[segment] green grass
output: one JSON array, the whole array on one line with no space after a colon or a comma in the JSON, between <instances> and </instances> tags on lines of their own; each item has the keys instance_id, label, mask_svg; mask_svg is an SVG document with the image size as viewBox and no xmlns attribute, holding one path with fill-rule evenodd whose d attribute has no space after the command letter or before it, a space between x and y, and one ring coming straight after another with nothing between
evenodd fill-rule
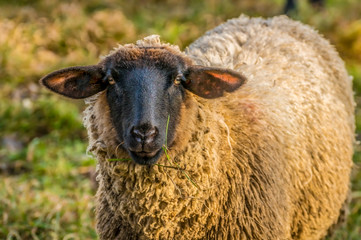
<instances>
[{"instance_id":1,"label":"green grass","mask_svg":"<svg viewBox=\"0 0 361 240\"><path fill-rule=\"evenodd\" d=\"M284 0L265 0L253 1L223 0L193 1L164 0L134 1L108 0L104 1L92 0L63 1L43 0L26 0L10 1L0 0L0 212L0 239L96 239L94 228L94 202L95 186L92 178L95 167L95 160L86 154L87 136L82 124L81 110L84 106L81 101L71 101L49 93L38 85L38 79L45 74L62 67L97 63L100 55L105 54L119 43L128 43L151 34L160 34L163 40L176 44L183 48L207 31L229 18L236 17L243 13L253 16L272 16L281 13ZM354 78L355 101L361 104L361 23L360 16L361 2L357 0L326 0L326 10L316 11L304 1L300 1L300 10L292 16L315 27L333 43L345 60L347 68ZM352 178L352 201L347 225L338 231L332 239L361 239L361 149L357 145L354 158L355 168ZM361 131L361 108L357 107L356 112L357 138L361 140L359 135ZM176 167L170 160L170 166Z\"/></svg>"},{"instance_id":2,"label":"green grass","mask_svg":"<svg viewBox=\"0 0 361 240\"><path fill-rule=\"evenodd\" d=\"M14 236L21 236L21 239L62 239L72 234L78 239L94 239L96 235L94 229L94 201L93 197L94 192L89 181L89 175L93 169L95 160L85 155L86 145L83 141L75 140L61 140L56 137L47 136L39 138L35 138L29 143L27 152L24 157L15 158L8 162L8 167L13 163L16 167L16 163L21 163L25 165L25 170L15 170L15 174L4 174L0 180L0 211L1 215L0 222L0 239L14 235L13 239L18 239ZM1 151L2 154L12 154Z\"/></svg>"}]
</instances>

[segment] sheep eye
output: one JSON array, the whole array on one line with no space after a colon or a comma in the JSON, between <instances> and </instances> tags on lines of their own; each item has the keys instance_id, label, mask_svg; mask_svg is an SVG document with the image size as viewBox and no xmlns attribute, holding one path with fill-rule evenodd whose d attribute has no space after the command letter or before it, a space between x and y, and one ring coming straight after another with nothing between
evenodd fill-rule
<instances>
[{"instance_id":1,"label":"sheep eye","mask_svg":"<svg viewBox=\"0 0 361 240\"><path fill-rule=\"evenodd\" d=\"M109 76L108 79L109 84L113 85L114 83L115 85L115 81L112 76Z\"/></svg>"},{"instance_id":2,"label":"sheep eye","mask_svg":"<svg viewBox=\"0 0 361 240\"><path fill-rule=\"evenodd\" d=\"M181 83L184 79L184 78L183 74L179 74L175 77L174 82L174 84L177 85L181 84Z\"/></svg>"}]
</instances>

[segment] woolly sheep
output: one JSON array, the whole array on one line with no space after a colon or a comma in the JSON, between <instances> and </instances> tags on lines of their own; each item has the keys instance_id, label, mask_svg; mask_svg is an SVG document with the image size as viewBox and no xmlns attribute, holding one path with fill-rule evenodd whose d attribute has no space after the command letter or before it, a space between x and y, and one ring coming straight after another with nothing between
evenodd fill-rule
<instances>
[{"instance_id":1,"label":"woolly sheep","mask_svg":"<svg viewBox=\"0 0 361 240\"><path fill-rule=\"evenodd\" d=\"M282 16L266 19L242 16L225 23L206 33L182 52L176 46L161 43L158 36L151 36L132 44L120 46L102 59L98 65L66 68L52 73L41 79L42 84L54 92L73 98L86 98L88 106L84 114L84 122L89 134L89 151L95 154L98 161L97 169L99 185L97 193L96 221L97 231L101 239L321 239L344 217L347 203L354 137L354 106L351 81L339 56L331 45L311 28ZM154 164L171 165L170 161L179 165L177 170ZM108 161L113 158L134 160L132 161Z\"/></svg>"}]
</instances>

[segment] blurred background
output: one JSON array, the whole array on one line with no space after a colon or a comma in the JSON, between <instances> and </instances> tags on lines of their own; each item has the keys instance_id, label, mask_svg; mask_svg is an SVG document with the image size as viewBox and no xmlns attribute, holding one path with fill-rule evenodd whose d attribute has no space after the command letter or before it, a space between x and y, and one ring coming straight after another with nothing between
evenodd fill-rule
<instances>
[{"instance_id":1,"label":"blurred background","mask_svg":"<svg viewBox=\"0 0 361 240\"><path fill-rule=\"evenodd\" d=\"M188 0L134 0L87 0L67 1L45 0L0 0L0 239L97 239L94 227L94 197L96 186L92 180L96 162L92 157L86 154L87 140L86 132L82 124L82 112L84 105L82 101L68 100L50 93L39 86L38 81L42 76L54 70L64 67L97 63L100 55L104 55L119 44L129 43L151 34L160 34L163 40L178 45L183 49L202 34L228 19L238 16L242 13L252 16L269 17L283 13L286 0L208 0L204 1ZM315 7L305 0L298 0L297 10L290 10L289 15L293 18L313 26L336 46L346 64L348 71L354 78L355 99L358 104L361 100L361 0L325 0L323 7ZM361 239L361 150L357 146L354 158L355 168L352 177L352 201L350 207L350 214L346 226L340 229L332 239ZM360 139L361 125L361 108L356 110L357 130L357 138Z\"/></svg>"}]
</instances>

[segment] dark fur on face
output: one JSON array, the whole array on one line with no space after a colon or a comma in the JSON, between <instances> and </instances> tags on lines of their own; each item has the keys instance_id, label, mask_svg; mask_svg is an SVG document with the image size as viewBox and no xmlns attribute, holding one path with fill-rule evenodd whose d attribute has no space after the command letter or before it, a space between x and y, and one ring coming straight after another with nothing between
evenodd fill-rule
<instances>
[{"instance_id":1,"label":"dark fur on face","mask_svg":"<svg viewBox=\"0 0 361 240\"><path fill-rule=\"evenodd\" d=\"M105 90L110 111L111 118L120 142L123 142L122 146L136 163L146 165L154 164L162 154L162 147L166 145L171 146L175 138L175 130L179 121L182 104L186 97L185 91L190 91L202 97L211 99L223 96L224 91L229 92L234 91L244 83L245 78L240 74L231 70L198 66L193 66L191 60L167 47L136 47L128 48L124 47L119 49L107 57L97 65L66 68L53 72L41 79L41 83L49 89L55 92L71 98L85 98L93 95L98 92Z\"/></svg>"},{"instance_id":2,"label":"dark fur on face","mask_svg":"<svg viewBox=\"0 0 361 240\"><path fill-rule=\"evenodd\" d=\"M180 57L169 52L163 49L151 48L142 48L131 51L121 52L116 52L106 65L111 65L111 76L114 80L114 84L110 85L107 90L107 97L110 109L110 113L119 138L124 143L123 147L127 150L134 161L140 164L151 164L155 163L162 153L162 147L165 143L166 138L170 144L173 142L175 129L179 118L180 108L185 96L183 87L179 84L175 84L175 80L179 74L184 74L186 67L184 60ZM168 118L169 117L168 131L166 131ZM139 134L135 134L135 129L138 129Z\"/></svg>"}]
</instances>

